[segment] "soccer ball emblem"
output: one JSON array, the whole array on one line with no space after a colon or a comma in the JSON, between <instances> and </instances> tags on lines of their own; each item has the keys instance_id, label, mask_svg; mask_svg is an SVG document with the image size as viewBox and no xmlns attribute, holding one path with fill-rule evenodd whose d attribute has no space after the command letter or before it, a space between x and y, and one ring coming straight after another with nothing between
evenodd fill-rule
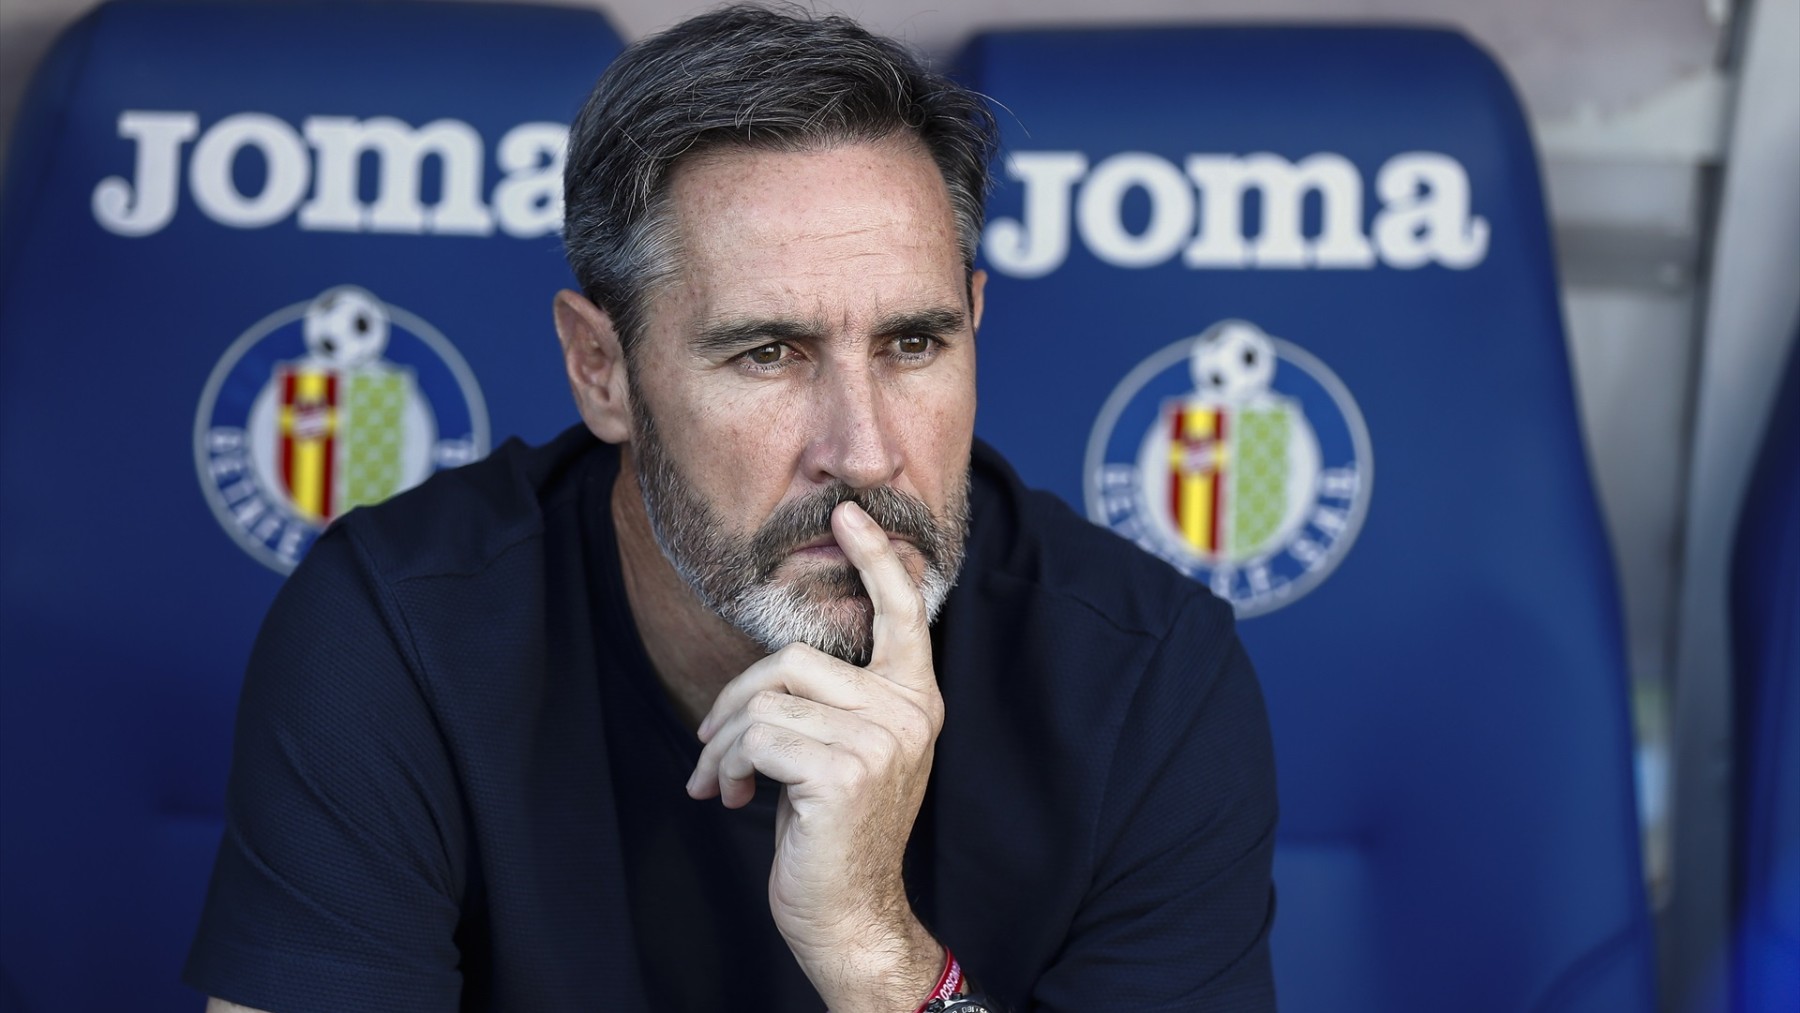
<instances>
[{"instance_id":1,"label":"soccer ball emblem","mask_svg":"<svg viewBox=\"0 0 1800 1013\"><path fill-rule=\"evenodd\" d=\"M306 347L313 358L340 368L351 368L380 360L390 336L388 315L383 303L367 290L353 286L340 286L321 293L307 308L304 320L304 339Z\"/></svg>"},{"instance_id":2,"label":"soccer ball emblem","mask_svg":"<svg viewBox=\"0 0 1800 1013\"><path fill-rule=\"evenodd\" d=\"M1373 465L1367 428L1344 383L1310 352L1245 320L1228 319L1156 351L1127 373L1106 401L1089 437L1086 500L1089 517L1158 555L1231 602L1240 619L1280 608L1316 587L1349 550L1367 512Z\"/></svg>"},{"instance_id":3,"label":"soccer ball emblem","mask_svg":"<svg viewBox=\"0 0 1800 1013\"><path fill-rule=\"evenodd\" d=\"M1195 342L1190 359L1190 368L1196 391L1203 399L1226 404L1241 404L1249 402L1268 391L1276 369L1277 357L1271 341L1260 329L1243 321L1231 320L1217 325Z\"/></svg>"}]
</instances>

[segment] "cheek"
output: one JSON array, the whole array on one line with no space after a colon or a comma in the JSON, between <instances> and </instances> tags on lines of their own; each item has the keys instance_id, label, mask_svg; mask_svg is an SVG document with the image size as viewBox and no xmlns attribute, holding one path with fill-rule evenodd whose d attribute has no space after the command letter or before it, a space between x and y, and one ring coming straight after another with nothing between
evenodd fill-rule
<instances>
[{"instance_id":1,"label":"cheek","mask_svg":"<svg viewBox=\"0 0 1800 1013\"><path fill-rule=\"evenodd\" d=\"M930 489L921 491L934 507L941 507L947 490L960 483L968 464L976 404L973 375L958 373L953 382L921 383L905 393L901 404L906 420L908 471L913 473L915 482L932 484Z\"/></svg>"},{"instance_id":2,"label":"cheek","mask_svg":"<svg viewBox=\"0 0 1800 1013\"><path fill-rule=\"evenodd\" d=\"M668 413L669 423L662 425L663 441L673 452L690 481L704 490L721 516L737 522L732 526L746 529L756 526L748 520L766 517L785 496L808 429L802 406L791 400L714 389L685 392L680 400L687 408Z\"/></svg>"}]
</instances>

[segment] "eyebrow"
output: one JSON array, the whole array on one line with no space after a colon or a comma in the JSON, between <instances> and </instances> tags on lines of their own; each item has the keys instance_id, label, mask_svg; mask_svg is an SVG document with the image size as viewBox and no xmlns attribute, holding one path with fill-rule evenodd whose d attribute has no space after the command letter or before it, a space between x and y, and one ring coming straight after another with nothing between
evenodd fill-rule
<instances>
[{"instance_id":1,"label":"eyebrow","mask_svg":"<svg viewBox=\"0 0 1800 1013\"><path fill-rule=\"evenodd\" d=\"M876 333L881 336L891 336L905 334L917 334L929 336L940 336L960 332L966 327L966 316L961 310L944 308L896 314L882 319L876 327Z\"/></svg>"},{"instance_id":2,"label":"eyebrow","mask_svg":"<svg viewBox=\"0 0 1800 1013\"><path fill-rule=\"evenodd\" d=\"M734 353L743 349L782 340L803 340L816 337L821 333L817 327L796 321L776 319L741 319L721 322L703 327L691 339L690 343L694 351L704 356Z\"/></svg>"},{"instance_id":3,"label":"eyebrow","mask_svg":"<svg viewBox=\"0 0 1800 1013\"><path fill-rule=\"evenodd\" d=\"M820 339L826 330L814 323L778 318L752 318L727 320L702 327L690 340L692 350L703 356L720 355L779 341L803 341ZM966 325L966 315L958 309L939 308L893 314L878 321L873 332L880 337L910 334L941 336L962 331Z\"/></svg>"}]
</instances>

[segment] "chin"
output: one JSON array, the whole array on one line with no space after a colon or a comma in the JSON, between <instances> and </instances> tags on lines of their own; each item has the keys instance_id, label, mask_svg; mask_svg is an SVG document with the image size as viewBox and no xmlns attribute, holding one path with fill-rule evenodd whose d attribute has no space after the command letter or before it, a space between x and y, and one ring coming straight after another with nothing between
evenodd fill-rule
<instances>
[{"instance_id":1,"label":"chin","mask_svg":"<svg viewBox=\"0 0 1800 1013\"><path fill-rule=\"evenodd\" d=\"M835 628L848 632L870 629L872 625L873 607L869 598L859 592L848 595L838 595L823 601L813 600L808 603L818 612L821 621Z\"/></svg>"},{"instance_id":2,"label":"chin","mask_svg":"<svg viewBox=\"0 0 1800 1013\"><path fill-rule=\"evenodd\" d=\"M873 608L853 568L838 566L819 568L809 566L804 574L779 575L731 601L720 615L771 652L798 641L852 664L866 664L871 653Z\"/></svg>"},{"instance_id":3,"label":"chin","mask_svg":"<svg viewBox=\"0 0 1800 1013\"><path fill-rule=\"evenodd\" d=\"M872 606L868 598L859 596L838 597L825 603L809 602L799 608L809 614L795 615L783 638L789 642L803 642L822 652L854 665L867 665L872 653Z\"/></svg>"},{"instance_id":4,"label":"chin","mask_svg":"<svg viewBox=\"0 0 1800 1013\"><path fill-rule=\"evenodd\" d=\"M796 611L811 613L803 618L801 625L822 631L818 635L802 638L823 650L841 656L844 649L831 649L815 641L822 640L854 647L860 644L863 654L872 635L873 609L872 602L864 592L859 576L852 569L846 573L798 581L791 585L797 600Z\"/></svg>"}]
</instances>

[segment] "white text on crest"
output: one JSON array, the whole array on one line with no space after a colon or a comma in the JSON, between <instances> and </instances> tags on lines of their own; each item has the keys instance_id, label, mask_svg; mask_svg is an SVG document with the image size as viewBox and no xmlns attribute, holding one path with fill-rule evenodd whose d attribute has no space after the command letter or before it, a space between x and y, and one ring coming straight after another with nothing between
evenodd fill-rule
<instances>
[{"instance_id":1,"label":"white text on crest","mask_svg":"<svg viewBox=\"0 0 1800 1013\"><path fill-rule=\"evenodd\" d=\"M568 128L557 123L524 123L503 135L494 154L502 175L487 201L482 200L486 150L480 134L462 120L440 119L416 128L394 118L307 117L298 131L278 117L249 111L223 118L201 133L196 113L128 110L119 115L118 135L136 143L133 178L107 177L94 188L91 204L97 223L113 233L134 238L163 230L177 212L185 144L198 138L185 162L188 189L196 206L208 217L231 228L267 228L298 212L298 227L312 231L375 232L482 236L498 230L523 239L557 231L562 219L561 182ZM232 175L238 159L254 151L265 169L259 192L242 193ZM438 158L441 182L437 202L427 207L421 195L421 170L426 158ZM361 167L370 152L379 168L373 201L362 201Z\"/></svg>"},{"instance_id":2,"label":"white text on crest","mask_svg":"<svg viewBox=\"0 0 1800 1013\"><path fill-rule=\"evenodd\" d=\"M1458 269L1472 268L1486 258L1489 222L1471 214L1469 178L1459 161L1438 152L1407 152L1390 157L1376 174L1374 192L1380 206L1364 233L1364 180L1354 163L1338 153L1317 153L1295 162L1274 154L1191 154L1181 168L1158 155L1136 151L1114 154L1092 166L1080 151L1040 151L1009 154L1005 166L1008 177L1023 184L1021 217L991 220L982 243L987 262L999 273L1036 278L1056 270L1068 258L1072 234L1100 261L1122 268L1154 268L1180 255L1183 265L1198 269L1369 269L1380 263L1405 270L1435 264ZM1128 230L1122 216L1122 203L1133 189L1148 196L1149 218L1139 231ZM1245 234L1244 198L1253 191L1260 197L1261 225L1255 236ZM1319 194L1319 228L1315 236L1303 232L1305 204L1310 193Z\"/></svg>"}]
</instances>

